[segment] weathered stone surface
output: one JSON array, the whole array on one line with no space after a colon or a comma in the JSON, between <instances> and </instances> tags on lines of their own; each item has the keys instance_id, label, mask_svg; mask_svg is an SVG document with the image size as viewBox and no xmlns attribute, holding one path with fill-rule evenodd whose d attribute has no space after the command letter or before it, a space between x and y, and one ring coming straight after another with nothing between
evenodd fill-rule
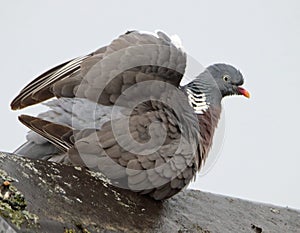
<instances>
[{"instance_id":1,"label":"weathered stone surface","mask_svg":"<svg viewBox=\"0 0 300 233\"><path fill-rule=\"evenodd\" d=\"M221 232L300 232L300 212L292 209L272 206L198 191L187 190L164 202L157 202L149 198L111 186L101 175L93 173L85 169L40 161L33 161L8 154L0 153L0 174L2 174L1 183L6 179L11 179L11 185L24 195L26 203L25 212L37 217L24 222L19 229L12 222L12 218L6 216L3 220L0 217L0 232L11 232L5 221L17 232L125 232L207 232Z\"/></svg>"}]
</instances>

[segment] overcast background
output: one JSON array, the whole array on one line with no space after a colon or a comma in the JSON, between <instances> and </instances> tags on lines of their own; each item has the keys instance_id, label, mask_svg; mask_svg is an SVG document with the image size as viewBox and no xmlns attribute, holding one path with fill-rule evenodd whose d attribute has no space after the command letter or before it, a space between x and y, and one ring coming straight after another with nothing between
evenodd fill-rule
<instances>
[{"instance_id":1,"label":"overcast background","mask_svg":"<svg viewBox=\"0 0 300 233\"><path fill-rule=\"evenodd\" d=\"M1 117L0 151L10 152L23 142L27 129L16 120L20 113L35 114L41 111L41 107L33 107L17 112L12 112L9 107L9 103L22 87L43 71L69 59L88 53L107 43L128 29L137 29L151 31L161 29L170 34L178 34L188 54L205 66L218 62L226 62L234 65L241 70L246 80L245 86L251 93L251 99L239 97L226 98L224 102L226 130L223 148L217 162L207 175L197 177L197 182L190 186L201 190L284 206L288 206L300 209L300 169L299 134L300 130L299 89L300 81L299 72L300 50L300 2L296 0L284 1L263 1L259 0L243 1L236 0L216 1L155 1L101 1L2 1L0 11L0 41L1 87L0 109Z\"/></svg>"}]
</instances>

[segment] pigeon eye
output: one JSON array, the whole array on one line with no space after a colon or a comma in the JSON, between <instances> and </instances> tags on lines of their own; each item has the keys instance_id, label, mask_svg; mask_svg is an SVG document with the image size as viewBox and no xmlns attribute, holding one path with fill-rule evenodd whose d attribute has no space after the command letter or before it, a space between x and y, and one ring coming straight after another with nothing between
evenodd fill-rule
<instances>
[{"instance_id":1,"label":"pigeon eye","mask_svg":"<svg viewBox=\"0 0 300 233\"><path fill-rule=\"evenodd\" d=\"M230 77L229 75L224 75L223 78L224 81L227 82L229 81Z\"/></svg>"}]
</instances>

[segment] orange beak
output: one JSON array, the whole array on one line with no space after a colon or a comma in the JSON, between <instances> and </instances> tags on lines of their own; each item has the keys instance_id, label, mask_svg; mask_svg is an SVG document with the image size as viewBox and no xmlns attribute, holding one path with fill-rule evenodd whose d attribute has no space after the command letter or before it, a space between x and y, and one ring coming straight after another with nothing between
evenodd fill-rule
<instances>
[{"instance_id":1,"label":"orange beak","mask_svg":"<svg viewBox=\"0 0 300 233\"><path fill-rule=\"evenodd\" d=\"M238 87L238 92L242 95L248 98L250 98L250 93L245 89L241 87Z\"/></svg>"}]
</instances>

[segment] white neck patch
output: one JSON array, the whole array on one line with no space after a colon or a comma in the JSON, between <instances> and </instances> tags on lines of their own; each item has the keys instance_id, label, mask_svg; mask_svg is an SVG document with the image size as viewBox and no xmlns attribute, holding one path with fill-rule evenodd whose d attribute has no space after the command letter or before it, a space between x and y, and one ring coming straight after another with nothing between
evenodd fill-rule
<instances>
[{"instance_id":1,"label":"white neck patch","mask_svg":"<svg viewBox=\"0 0 300 233\"><path fill-rule=\"evenodd\" d=\"M187 88L186 91L188 95L188 100L190 105L194 110L196 114L203 114L209 108L209 104L206 100L206 97L204 93L199 93L199 94L194 92L190 89Z\"/></svg>"}]
</instances>

